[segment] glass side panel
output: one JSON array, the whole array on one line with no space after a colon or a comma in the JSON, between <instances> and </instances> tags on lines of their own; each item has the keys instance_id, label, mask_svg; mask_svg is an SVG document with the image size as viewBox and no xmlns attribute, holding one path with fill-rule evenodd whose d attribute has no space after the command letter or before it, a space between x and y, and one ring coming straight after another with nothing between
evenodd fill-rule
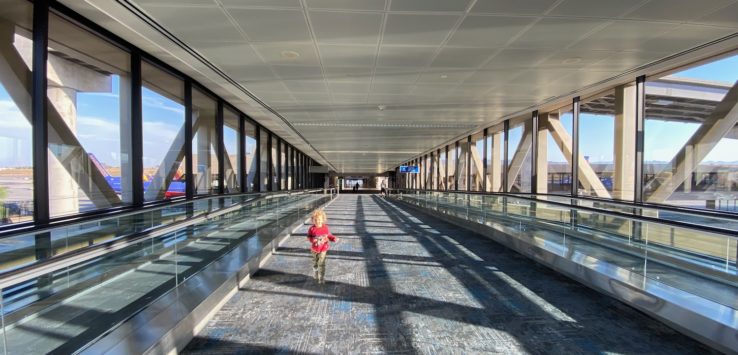
<instances>
[{"instance_id":1,"label":"glass side panel","mask_svg":"<svg viewBox=\"0 0 738 355\"><path fill-rule=\"evenodd\" d=\"M223 129L225 154L224 155L224 193L237 193L242 191L240 186L241 176L243 170L240 164L239 145L240 144L239 131L240 118L237 113L228 108L224 108L224 125Z\"/></svg>"},{"instance_id":2,"label":"glass side panel","mask_svg":"<svg viewBox=\"0 0 738 355\"><path fill-rule=\"evenodd\" d=\"M259 139L260 150L259 148L260 154L259 160L260 168L259 191L263 192L267 191L269 174L269 167L268 165L270 154L268 147L269 134L266 130L260 129L260 141Z\"/></svg>"},{"instance_id":3,"label":"glass side panel","mask_svg":"<svg viewBox=\"0 0 738 355\"><path fill-rule=\"evenodd\" d=\"M487 144L487 150L486 154L487 158L487 192L503 192L503 184L504 170L503 166L504 160L504 137L503 126L498 124L498 125L488 129Z\"/></svg>"},{"instance_id":4,"label":"glass side panel","mask_svg":"<svg viewBox=\"0 0 738 355\"><path fill-rule=\"evenodd\" d=\"M626 200L633 200L634 194L635 146L635 86L630 84L621 86L590 99L582 101L580 113L579 147L580 155L579 178L581 195Z\"/></svg>"},{"instance_id":5,"label":"glass side panel","mask_svg":"<svg viewBox=\"0 0 738 355\"><path fill-rule=\"evenodd\" d=\"M184 82L164 71L144 61L142 65L142 79L143 137L144 197L146 201L152 201L184 196L186 192L185 169L185 141L184 130L185 120L184 97Z\"/></svg>"},{"instance_id":6,"label":"glass side panel","mask_svg":"<svg viewBox=\"0 0 738 355\"><path fill-rule=\"evenodd\" d=\"M509 136L509 147L507 160L508 164L507 172L508 176L508 192L530 192L532 184L531 178L532 160L532 121L530 117L522 117L512 121L510 125Z\"/></svg>"},{"instance_id":7,"label":"glass side panel","mask_svg":"<svg viewBox=\"0 0 738 355\"><path fill-rule=\"evenodd\" d=\"M735 155L738 150L737 132L738 116L728 114L738 106L738 54L682 70L667 76L649 78L646 84L646 99L644 163L644 201L652 203L660 203L695 208L715 209L725 211L738 212L738 160Z\"/></svg>"},{"instance_id":8,"label":"glass side panel","mask_svg":"<svg viewBox=\"0 0 738 355\"><path fill-rule=\"evenodd\" d=\"M258 186L258 178L256 175L258 161L256 155L256 129L253 123L252 123L247 120L244 122L245 128L245 136L242 141L245 146L246 157L245 158L245 172L247 175L247 183L248 181L247 191L251 192L255 190L255 186Z\"/></svg>"},{"instance_id":9,"label":"glass side panel","mask_svg":"<svg viewBox=\"0 0 738 355\"><path fill-rule=\"evenodd\" d=\"M133 200L130 134L130 59L128 53L86 30L52 13L49 17L49 39L47 105L49 137L48 151L49 197L49 211L51 218L130 204Z\"/></svg>"},{"instance_id":10,"label":"glass side panel","mask_svg":"<svg viewBox=\"0 0 738 355\"><path fill-rule=\"evenodd\" d=\"M31 103L26 94L31 91L30 80L24 82L11 76L1 75L0 80L0 225L32 221L34 199ZM33 44L32 39L32 22L33 4L25 1L15 1L11 3L4 3L0 13L0 18L5 25L0 30L2 34L1 45L5 48L0 59L8 63L13 63L13 69L25 74L28 78L32 77L31 61Z\"/></svg>"},{"instance_id":11,"label":"glass side panel","mask_svg":"<svg viewBox=\"0 0 738 355\"><path fill-rule=\"evenodd\" d=\"M196 195L211 194L218 193L218 180L219 158L217 153L218 135L216 126L217 104L216 100L200 90L193 88L192 93L192 104L193 120L192 124L193 140L192 145L194 190Z\"/></svg>"},{"instance_id":12,"label":"glass side panel","mask_svg":"<svg viewBox=\"0 0 738 355\"><path fill-rule=\"evenodd\" d=\"M538 189L538 193L563 194L561 195L571 194L572 133L573 129L572 114L571 107L567 107L566 109L558 110L541 117L539 128L544 134L546 140L541 139L539 149L545 149L545 154L539 151L539 157L546 160L546 164L540 164L539 169L545 168L547 171L538 171L539 179L544 179L544 181L539 181Z\"/></svg>"}]
</instances>

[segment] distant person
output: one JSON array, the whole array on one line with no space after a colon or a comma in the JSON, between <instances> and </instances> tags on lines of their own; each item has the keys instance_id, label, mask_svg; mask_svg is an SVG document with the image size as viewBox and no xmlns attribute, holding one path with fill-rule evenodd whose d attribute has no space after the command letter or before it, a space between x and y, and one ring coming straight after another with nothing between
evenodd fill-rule
<instances>
[{"instance_id":1,"label":"distant person","mask_svg":"<svg viewBox=\"0 0 738 355\"><path fill-rule=\"evenodd\" d=\"M354 192L358 192L359 188L359 186L360 186L358 182L354 185Z\"/></svg>"},{"instance_id":2,"label":"distant person","mask_svg":"<svg viewBox=\"0 0 738 355\"><path fill-rule=\"evenodd\" d=\"M313 226L310 227L307 234L307 238L311 245L311 249L313 265L314 277L321 284L325 283L324 279L325 273L325 267L327 252L329 249L329 242L339 242L338 238L331 234L328 227L325 223L326 219L326 214L321 208L313 212L312 217Z\"/></svg>"},{"instance_id":3,"label":"distant person","mask_svg":"<svg viewBox=\"0 0 738 355\"><path fill-rule=\"evenodd\" d=\"M386 197L387 193L387 187L386 180L382 180L380 193L381 197Z\"/></svg>"}]
</instances>

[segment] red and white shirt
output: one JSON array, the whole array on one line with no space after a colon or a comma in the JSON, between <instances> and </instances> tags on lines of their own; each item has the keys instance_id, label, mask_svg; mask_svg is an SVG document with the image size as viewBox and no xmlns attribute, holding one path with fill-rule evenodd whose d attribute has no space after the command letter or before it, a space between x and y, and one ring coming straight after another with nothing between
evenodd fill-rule
<instances>
[{"instance_id":1,"label":"red and white shirt","mask_svg":"<svg viewBox=\"0 0 738 355\"><path fill-rule=\"evenodd\" d=\"M312 243L311 251L318 253L328 251L329 247L329 242L336 242L336 237L330 233L328 226L324 223L320 228L314 225L309 228L307 235L308 240Z\"/></svg>"}]
</instances>

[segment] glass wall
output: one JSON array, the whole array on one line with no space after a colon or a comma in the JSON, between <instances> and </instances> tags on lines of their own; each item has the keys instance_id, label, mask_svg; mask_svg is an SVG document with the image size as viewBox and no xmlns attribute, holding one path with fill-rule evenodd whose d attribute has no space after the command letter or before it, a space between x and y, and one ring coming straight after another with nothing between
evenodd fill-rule
<instances>
[{"instance_id":1,"label":"glass wall","mask_svg":"<svg viewBox=\"0 0 738 355\"><path fill-rule=\"evenodd\" d=\"M144 182L144 197L146 201L152 201L182 196L186 194L185 167L185 134L184 81L146 62L142 62L142 108L143 119L142 126Z\"/></svg>"},{"instance_id":2,"label":"glass wall","mask_svg":"<svg viewBox=\"0 0 738 355\"><path fill-rule=\"evenodd\" d=\"M697 66L684 69L670 75L650 79L646 82L644 160L644 201L654 203L663 203L686 207L716 209L737 212L738 190L738 128L738 116L728 114L738 106L736 95L727 95L730 90L738 90L738 54Z\"/></svg>"},{"instance_id":3,"label":"glass wall","mask_svg":"<svg viewBox=\"0 0 738 355\"><path fill-rule=\"evenodd\" d=\"M269 172L269 158L270 154L269 147L269 134L266 130L262 129L260 131L260 169L259 190L263 192L267 191L268 186Z\"/></svg>"},{"instance_id":4,"label":"glass wall","mask_svg":"<svg viewBox=\"0 0 738 355\"><path fill-rule=\"evenodd\" d=\"M50 14L49 23L48 88L47 92L48 102L49 156L48 163L50 216L55 217L114 207L132 203L131 165L128 158L131 146L130 125L130 59L128 53L105 41L84 29L54 14Z\"/></svg>"},{"instance_id":5,"label":"glass wall","mask_svg":"<svg viewBox=\"0 0 738 355\"><path fill-rule=\"evenodd\" d=\"M278 191L280 188L278 166L279 161L278 158L278 151L280 142L279 138L274 135L271 135L271 152L270 158L271 156L270 168L272 179L271 191Z\"/></svg>"},{"instance_id":6,"label":"glass wall","mask_svg":"<svg viewBox=\"0 0 738 355\"><path fill-rule=\"evenodd\" d=\"M469 152L471 159L471 173L470 177L471 181L471 191L483 191L484 175L484 164L483 162L485 154L484 147L484 135L482 131L472 135L472 146Z\"/></svg>"},{"instance_id":7,"label":"glass wall","mask_svg":"<svg viewBox=\"0 0 738 355\"><path fill-rule=\"evenodd\" d=\"M246 155L245 162L245 172L247 175L247 184L248 182L247 191L252 193L259 184L259 177L256 175L258 163L256 153L256 126L251 122L246 119L244 123L245 127L245 138L243 142L245 145L245 151Z\"/></svg>"},{"instance_id":8,"label":"glass wall","mask_svg":"<svg viewBox=\"0 0 738 355\"><path fill-rule=\"evenodd\" d=\"M579 177L580 195L627 200L633 200L635 148L635 85L619 87L591 98L582 101L580 112L579 149L580 154Z\"/></svg>"},{"instance_id":9,"label":"glass wall","mask_svg":"<svg viewBox=\"0 0 738 355\"><path fill-rule=\"evenodd\" d=\"M286 184L287 178L287 172L286 170L287 166L287 162L286 155L287 147L286 143L280 139L278 148L279 156L279 166L280 172L279 176L280 182L280 190L286 190L287 188Z\"/></svg>"},{"instance_id":10,"label":"glass wall","mask_svg":"<svg viewBox=\"0 0 738 355\"><path fill-rule=\"evenodd\" d=\"M448 179L447 177L448 190L452 191L456 189L457 175L456 177L457 171L457 164L458 150L455 144L451 144L447 146L448 152L448 158L447 156L448 163L447 167L448 171Z\"/></svg>"},{"instance_id":11,"label":"glass wall","mask_svg":"<svg viewBox=\"0 0 738 355\"><path fill-rule=\"evenodd\" d=\"M32 131L31 102L27 94L31 91L30 80L7 74L4 70L0 75L0 109L2 113L0 120L0 226L20 222L29 222L33 220L34 181L33 175ZM0 11L0 18L6 26L1 26L0 29L3 33L0 45L4 48L1 59L17 73L25 73L26 78L31 78L32 38L32 19L33 7L30 2L16 1L11 4L5 4Z\"/></svg>"},{"instance_id":12,"label":"glass wall","mask_svg":"<svg viewBox=\"0 0 738 355\"><path fill-rule=\"evenodd\" d=\"M508 181L508 191L526 193L531 192L532 180L531 182L532 160L532 119L528 116L524 116L511 121L510 125L508 147L508 155L507 159L508 163L507 171Z\"/></svg>"},{"instance_id":13,"label":"glass wall","mask_svg":"<svg viewBox=\"0 0 738 355\"><path fill-rule=\"evenodd\" d=\"M439 186L439 190L448 190L448 163L447 158L448 158L447 154L446 147L442 147L444 148L439 149L439 164L440 173Z\"/></svg>"},{"instance_id":14,"label":"glass wall","mask_svg":"<svg viewBox=\"0 0 738 355\"><path fill-rule=\"evenodd\" d=\"M538 168L538 193L563 194L571 194L571 186L572 136L573 126L571 105L564 108L545 114L539 115L539 158L542 162Z\"/></svg>"},{"instance_id":15,"label":"glass wall","mask_svg":"<svg viewBox=\"0 0 738 355\"><path fill-rule=\"evenodd\" d=\"M491 192L502 192L504 171L503 167L504 157L504 128L502 124L499 124L488 129L487 138L487 150L486 154L487 160L487 180L486 191Z\"/></svg>"},{"instance_id":16,"label":"glass wall","mask_svg":"<svg viewBox=\"0 0 738 355\"><path fill-rule=\"evenodd\" d=\"M469 144L466 137L458 141L458 153L457 158L456 169L458 177L457 182L457 189L460 191L466 191L468 188L469 177L468 174L468 164Z\"/></svg>"},{"instance_id":17,"label":"glass wall","mask_svg":"<svg viewBox=\"0 0 738 355\"><path fill-rule=\"evenodd\" d=\"M218 193L218 181L219 159L217 152L218 136L216 125L217 103L212 97L193 87L192 94L192 110L193 116L192 123L193 141L192 146L194 191L197 195Z\"/></svg>"},{"instance_id":18,"label":"glass wall","mask_svg":"<svg viewBox=\"0 0 738 355\"><path fill-rule=\"evenodd\" d=\"M240 165L239 147L241 143L240 140L239 127L240 120L239 114L227 107L224 110L224 119L223 138L225 151L224 152L224 193L237 193L241 191L240 185L242 168Z\"/></svg>"}]
</instances>

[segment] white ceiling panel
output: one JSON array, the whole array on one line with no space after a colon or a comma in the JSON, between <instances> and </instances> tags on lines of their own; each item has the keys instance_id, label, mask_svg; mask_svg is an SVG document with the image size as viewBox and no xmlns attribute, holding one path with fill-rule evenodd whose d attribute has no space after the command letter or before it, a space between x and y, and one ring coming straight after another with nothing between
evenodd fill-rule
<instances>
[{"instance_id":1,"label":"white ceiling panel","mask_svg":"<svg viewBox=\"0 0 738 355\"><path fill-rule=\"evenodd\" d=\"M300 8L300 0L219 0L224 6L229 7L287 7Z\"/></svg>"},{"instance_id":2,"label":"white ceiling panel","mask_svg":"<svg viewBox=\"0 0 738 355\"><path fill-rule=\"evenodd\" d=\"M367 10L380 11L384 9L385 5L385 0L306 0L307 6L311 9L327 9L350 10Z\"/></svg>"},{"instance_id":3,"label":"white ceiling panel","mask_svg":"<svg viewBox=\"0 0 738 355\"><path fill-rule=\"evenodd\" d=\"M177 6L196 5L205 5L212 6L216 5L214 0L138 0L137 3L141 5Z\"/></svg>"},{"instance_id":4,"label":"white ceiling panel","mask_svg":"<svg viewBox=\"0 0 738 355\"><path fill-rule=\"evenodd\" d=\"M531 49L506 49L496 55L485 65L485 69L499 69L516 70L533 67L547 57L552 55L553 51L549 50Z\"/></svg>"},{"instance_id":5,"label":"white ceiling panel","mask_svg":"<svg viewBox=\"0 0 738 355\"><path fill-rule=\"evenodd\" d=\"M626 17L633 18L656 20L662 20L683 21L698 18L735 2L732 0L701 0L697 1L693 0L650 0L641 7L631 13ZM733 15L738 16L738 14Z\"/></svg>"},{"instance_id":6,"label":"white ceiling panel","mask_svg":"<svg viewBox=\"0 0 738 355\"><path fill-rule=\"evenodd\" d=\"M286 9L276 10L248 9L228 9L230 13L247 35L249 40L255 42L310 42L311 40L306 20L302 11Z\"/></svg>"},{"instance_id":7,"label":"white ceiling panel","mask_svg":"<svg viewBox=\"0 0 738 355\"><path fill-rule=\"evenodd\" d=\"M186 38L188 42L203 42L214 41L235 42L245 40L236 27L231 23L222 10L214 6L210 7L179 8L174 12L171 7L145 6L144 8L148 13L178 36Z\"/></svg>"},{"instance_id":8,"label":"white ceiling panel","mask_svg":"<svg viewBox=\"0 0 738 355\"><path fill-rule=\"evenodd\" d=\"M517 0L478 0L472 9L471 13L490 13L513 14L542 14L558 1L556 0L527 0L523 1Z\"/></svg>"},{"instance_id":9,"label":"white ceiling panel","mask_svg":"<svg viewBox=\"0 0 738 355\"><path fill-rule=\"evenodd\" d=\"M320 45L319 48L322 64L327 67L361 67L368 68L372 67L375 61L377 50L377 46L360 46L338 45Z\"/></svg>"},{"instance_id":10,"label":"white ceiling panel","mask_svg":"<svg viewBox=\"0 0 738 355\"><path fill-rule=\"evenodd\" d=\"M383 45L381 46L377 60L377 67L412 67L414 68L428 66L438 48L436 47L428 47L406 46L400 47Z\"/></svg>"},{"instance_id":11,"label":"white ceiling panel","mask_svg":"<svg viewBox=\"0 0 738 355\"><path fill-rule=\"evenodd\" d=\"M508 82L521 73L517 71L502 70L484 69L476 71L466 78L463 83L467 85L478 86L483 86L490 87L506 83Z\"/></svg>"},{"instance_id":12,"label":"white ceiling panel","mask_svg":"<svg viewBox=\"0 0 738 355\"><path fill-rule=\"evenodd\" d=\"M294 43L259 43L252 46L267 63L275 65L290 65L319 66L319 60L314 45L310 44Z\"/></svg>"},{"instance_id":13,"label":"white ceiling panel","mask_svg":"<svg viewBox=\"0 0 738 355\"><path fill-rule=\"evenodd\" d=\"M554 8L550 13L551 15L562 16L585 17L598 17L602 18L613 17L617 17L624 14L630 10L643 3L643 0L628 0L606 1L580 0L565 0ZM596 2L596 6L592 5Z\"/></svg>"},{"instance_id":14,"label":"white ceiling panel","mask_svg":"<svg viewBox=\"0 0 738 355\"><path fill-rule=\"evenodd\" d=\"M366 44L375 45L378 43L382 19L382 15L377 13L359 13L337 12L310 11L310 18L318 43L357 44Z\"/></svg>"},{"instance_id":15,"label":"white ceiling panel","mask_svg":"<svg viewBox=\"0 0 738 355\"><path fill-rule=\"evenodd\" d=\"M324 80L284 80L282 86L284 86L294 93L299 92L306 92L327 93L328 89L326 84Z\"/></svg>"},{"instance_id":16,"label":"white ceiling panel","mask_svg":"<svg viewBox=\"0 0 738 355\"><path fill-rule=\"evenodd\" d=\"M737 32L738 28L738 0L289 0L131 0L141 5L156 21L283 116L339 170L379 172L481 125L498 123L502 117L547 101L679 52ZM247 112L276 132L284 132L286 140L299 140L280 119L258 106ZM239 89L231 87L227 79L209 76L222 96L237 101ZM201 81L205 75L197 59L188 59L184 71ZM154 44L165 50L165 58L181 52L166 41ZM302 147L306 142L289 142ZM68 5L74 0L61 0Z\"/></svg>"},{"instance_id":17,"label":"white ceiling panel","mask_svg":"<svg viewBox=\"0 0 738 355\"><path fill-rule=\"evenodd\" d=\"M697 22L714 25L732 27L730 28L738 29L738 16L735 15L738 14L738 2L721 9L719 9L703 17L698 19Z\"/></svg>"},{"instance_id":18,"label":"white ceiling panel","mask_svg":"<svg viewBox=\"0 0 738 355\"><path fill-rule=\"evenodd\" d=\"M216 42L209 41L205 42L192 42L200 53L206 56L212 62L220 66L250 65L265 64L260 57L249 44L243 41L230 43L224 42Z\"/></svg>"},{"instance_id":19,"label":"white ceiling panel","mask_svg":"<svg viewBox=\"0 0 738 355\"><path fill-rule=\"evenodd\" d=\"M456 0L452 1L446 0L392 0L391 5L391 11L421 11L444 12L460 12L465 11L470 1L471 0Z\"/></svg>"},{"instance_id":20,"label":"white ceiling panel","mask_svg":"<svg viewBox=\"0 0 738 355\"><path fill-rule=\"evenodd\" d=\"M534 18L518 17L484 16L467 16L460 26L455 32L447 44L450 46L481 47L498 48L507 44L511 38L519 33L534 21Z\"/></svg>"},{"instance_id":21,"label":"white ceiling panel","mask_svg":"<svg viewBox=\"0 0 738 355\"><path fill-rule=\"evenodd\" d=\"M736 29L697 25L682 25L674 29L665 33L659 37L646 42L646 47L653 51L668 53L672 53L682 51L696 46L700 44L704 43L704 38L720 38L734 33ZM738 17L738 12L735 16Z\"/></svg>"},{"instance_id":22,"label":"white ceiling panel","mask_svg":"<svg viewBox=\"0 0 738 355\"><path fill-rule=\"evenodd\" d=\"M473 71L434 71L432 72L428 72L421 74L417 82L419 84L458 84L462 82L475 72Z\"/></svg>"},{"instance_id":23,"label":"white ceiling panel","mask_svg":"<svg viewBox=\"0 0 738 355\"><path fill-rule=\"evenodd\" d=\"M383 39L383 44L400 45L439 45L445 40L460 17L453 15L431 15L399 14L390 14L387 19L387 23Z\"/></svg>"},{"instance_id":24,"label":"white ceiling panel","mask_svg":"<svg viewBox=\"0 0 738 355\"><path fill-rule=\"evenodd\" d=\"M271 68L278 76L284 80L314 80L322 78L322 72L320 66L294 66L280 65L276 65Z\"/></svg>"},{"instance_id":25,"label":"white ceiling panel","mask_svg":"<svg viewBox=\"0 0 738 355\"><path fill-rule=\"evenodd\" d=\"M590 19L550 18L544 18L527 31L509 46L519 48L535 48L533 49L547 48L554 49L568 46L594 29L606 23L601 20Z\"/></svg>"},{"instance_id":26,"label":"white ceiling panel","mask_svg":"<svg viewBox=\"0 0 738 355\"><path fill-rule=\"evenodd\" d=\"M575 48L590 50L614 50L637 51L650 51L646 43L650 40L678 27L678 24L640 21L632 21L618 20L603 28L574 45Z\"/></svg>"},{"instance_id":27,"label":"white ceiling panel","mask_svg":"<svg viewBox=\"0 0 738 355\"><path fill-rule=\"evenodd\" d=\"M467 48L445 47L441 51L430 66L435 67L460 68L477 68L486 62L492 55L498 51L497 49L487 48Z\"/></svg>"}]
</instances>

